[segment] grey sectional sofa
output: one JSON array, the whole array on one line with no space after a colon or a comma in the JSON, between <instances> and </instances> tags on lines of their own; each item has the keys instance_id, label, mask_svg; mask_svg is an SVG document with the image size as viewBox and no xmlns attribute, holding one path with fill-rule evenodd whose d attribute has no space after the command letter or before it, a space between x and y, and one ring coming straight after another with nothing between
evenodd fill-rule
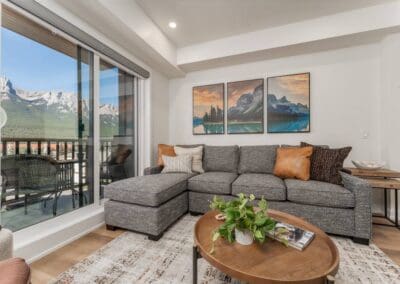
<instances>
[{"instance_id":1,"label":"grey sectional sofa","mask_svg":"<svg viewBox=\"0 0 400 284\"><path fill-rule=\"evenodd\" d=\"M367 182L342 172L343 186L311 180L305 181L290 179L282 180L272 174L275 162L277 145L255 146L210 146L204 145L203 166L206 173L200 174L191 174L175 173L163 174L160 167L147 168L144 176L127 179L115 182L107 186L105 190L105 196L110 199L105 204L106 223L109 229L120 227L147 234L152 239L156 240L161 237L165 229L188 211L193 214L201 214L209 210L210 200L216 195L226 199L234 198L237 193L254 194L258 200L262 197L268 200L269 207L302 217L328 233L352 237L355 242L368 244L371 237L371 189Z\"/></svg>"}]
</instances>

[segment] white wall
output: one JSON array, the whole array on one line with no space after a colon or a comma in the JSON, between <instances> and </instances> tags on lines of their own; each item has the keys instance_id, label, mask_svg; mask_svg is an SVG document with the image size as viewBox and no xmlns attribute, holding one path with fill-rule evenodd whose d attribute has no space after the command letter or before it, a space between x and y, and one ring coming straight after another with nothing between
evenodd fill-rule
<instances>
[{"instance_id":1,"label":"white wall","mask_svg":"<svg viewBox=\"0 0 400 284\"><path fill-rule=\"evenodd\" d=\"M214 145L236 144L240 145L271 144L297 144L301 141L306 141L317 144L326 144L336 147L351 145L353 149L346 164L352 159L380 160L379 119L379 106L380 70L379 44L368 45L343 49L277 59L208 70L188 73L186 78L170 80L170 143L204 143ZM192 135L192 87L198 85L233 81L294 73L311 72L311 133L303 134L262 134L240 135L208 135L198 136ZM368 135L367 139L363 139L364 134Z\"/></svg>"},{"instance_id":2,"label":"white wall","mask_svg":"<svg viewBox=\"0 0 400 284\"><path fill-rule=\"evenodd\" d=\"M169 97L168 93L169 89L169 81L166 77L155 71L151 72L151 98L150 125L151 125L150 129L151 133L150 140L151 149L150 156L150 161L152 165L156 165L157 155L157 145L160 144L169 142Z\"/></svg>"},{"instance_id":3,"label":"white wall","mask_svg":"<svg viewBox=\"0 0 400 284\"><path fill-rule=\"evenodd\" d=\"M381 65L381 98L381 124L382 146L382 158L388 162L389 167L398 170L400 170L400 105L400 34L396 34L386 38L382 41L381 58L382 58Z\"/></svg>"},{"instance_id":4,"label":"white wall","mask_svg":"<svg viewBox=\"0 0 400 284\"><path fill-rule=\"evenodd\" d=\"M382 155L382 159L388 163L388 167L396 170L400 170L400 102L400 34L395 34L388 37L382 41L381 48L381 127L382 145L381 149ZM391 190L389 197L390 206L392 209L391 216L394 220L395 193Z\"/></svg>"}]
</instances>

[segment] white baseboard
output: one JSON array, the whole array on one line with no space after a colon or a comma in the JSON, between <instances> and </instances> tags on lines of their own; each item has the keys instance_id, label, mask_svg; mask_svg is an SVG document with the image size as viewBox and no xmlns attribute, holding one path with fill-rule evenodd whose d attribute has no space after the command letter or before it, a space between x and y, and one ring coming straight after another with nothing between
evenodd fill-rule
<instances>
[{"instance_id":1,"label":"white baseboard","mask_svg":"<svg viewBox=\"0 0 400 284\"><path fill-rule=\"evenodd\" d=\"M70 243L88 233L96 229L104 224L104 207L97 205L91 205L60 216L42 223L27 228L14 233L14 255L25 259L29 264L60 248Z\"/></svg>"},{"instance_id":2,"label":"white baseboard","mask_svg":"<svg viewBox=\"0 0 400 284\"><path fill-rule=\"evenodd\" d=\"M40 259L45 256L70 243L91 232L102 226L105 223L103 222L90 228L80 233L75 235L68 239L34 256L26 260L29 264L35 261Z\"/></svg>"}]
</instances>

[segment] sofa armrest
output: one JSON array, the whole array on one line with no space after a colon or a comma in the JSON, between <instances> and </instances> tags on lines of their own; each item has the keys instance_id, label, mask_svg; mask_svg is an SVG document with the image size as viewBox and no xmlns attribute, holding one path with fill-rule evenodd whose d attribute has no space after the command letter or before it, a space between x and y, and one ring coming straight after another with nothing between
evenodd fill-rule
<instances>
[{"instance_id":1,"label":"sofa armrest","mask_svg":"<svg viewBox=\"0 0 400 284\"><path fill-rule=\"evenodd\" d=\"M354 210L355 216L355 236L359 238L371 239L372 225L372 189L369 183L364 179L359 178L343 172L341 174L345 188L353 192L355 197L355 206Z\"/></svg>"},{"instance_id":2,"label":"sofa armrest","mask_svg":"<svg viewBox=\"0 0 400 284\"><path fill-rule=\"evenodd\" d=\"M150 175L157 174L161 173L163 167L161 166L154 166L152 167L148 167L144 169L144 175Z\"/></svg>"}]
</instances>

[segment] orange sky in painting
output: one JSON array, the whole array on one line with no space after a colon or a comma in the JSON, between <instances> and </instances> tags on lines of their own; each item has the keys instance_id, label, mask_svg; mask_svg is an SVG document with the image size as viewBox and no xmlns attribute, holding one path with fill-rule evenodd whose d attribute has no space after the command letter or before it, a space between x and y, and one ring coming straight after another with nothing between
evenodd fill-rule
<instances>
[{"instance_id":1,"label":"orange sky in painting","mask_svg":"<svg viewBox=\"0 0 400 284\"><path fill-rule=\"evenodd\" d=\"M286 96L288 100L294 103L300 103L309 106L309 73L305 73L301 74L286 76L271 78L269 78L268 83L268 94L272 94L276 95L278 99L283 98L281 97Z\"/></svg>"},{"instance_id":2,"label":"orange sky in painting","mask_svg":"<svg viewBox=\"0 0 400 284\"><path fill-rule=\"evenodd\" d=\"M236 82L231 82L227 84L227 91L228 105L228 109L231 107L235 106L237 101L240 97L242 95L248 93L252 93L256 87L263 83L263 79L259 79L255 80L252 80Z\"/></svg>"},{"instance_id":3,"label":"orange sky in painting","mask_svg":"<svg viewBox=\"0 0 400 284\"><path fill-rule=\"evenodd\" d=\"M218 107L223 109L223 98L224 94L223 89L224 84L214 84L216 85L201 86L193 88L193 101L194 109L193 107L194 116L201 117L208 111L210 110L210 106Z\"/></svg>"}]
</instances>

